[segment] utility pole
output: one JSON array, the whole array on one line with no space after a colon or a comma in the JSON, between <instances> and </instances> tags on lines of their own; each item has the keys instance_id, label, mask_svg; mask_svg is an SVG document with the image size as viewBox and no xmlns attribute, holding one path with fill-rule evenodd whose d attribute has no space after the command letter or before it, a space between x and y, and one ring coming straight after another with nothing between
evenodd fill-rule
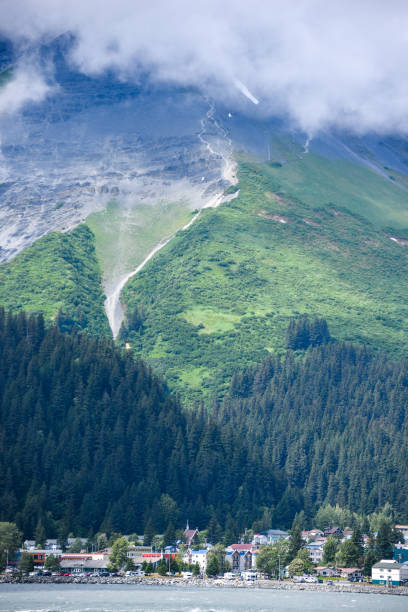
<instances>
[{"instance_id":1,"label":"utility pole","mask_svg":"<svg viewBox=\"0 0 408 612\"><path fill-rule=\"evenodd\" d=\"M281 579L280 562L280 555L278 555L278 581L282 580Z\"/></svg>"}]
</instances>

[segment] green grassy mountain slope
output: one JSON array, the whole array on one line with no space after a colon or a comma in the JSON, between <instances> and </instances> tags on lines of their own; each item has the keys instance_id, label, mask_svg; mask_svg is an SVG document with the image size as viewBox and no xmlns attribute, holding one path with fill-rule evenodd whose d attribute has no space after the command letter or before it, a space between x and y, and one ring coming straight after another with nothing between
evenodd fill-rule
<instances>
[{"instance_id":1,"label":"green grassy mountain slope","mask_svg":"<svg viewBox=\"0 0 408 612\"><path fill-rule=\"evenodd\" d=\"M283 168L270 164L241 162L239 174L240 196L215 210L205 210L196 223L187 230L178 234L140 273L131 279L123 291L122 298L127 308L127 320L122 331L122 340L128 342L135 353L147 359L189 401L224 390L233 371L258 360L269 351L283 351L285 331L290 317L303 313L326 317L334 337L385 349L393 355L404 355L408 328L407 247L391 240L389 234L342 206L343 200L322 201L320 197L296 197L297 187L279 173ZM385 181L393 190L398 188ZM377 201L382 202L383 191Z\"/></svg>"},{"instance_id":2,"label":"green grassy mountain slope","mask_svg":"<svg viewBox=\"0 0 408 612\"><path fill-rule=\"evenodd\" d=\"M355 152L356 160L320 155L312 151L305 154L299 144L271 139L271 159L275 161L269 165L268 174L278 185L281 191L299 199L309 206L340 206L364 217L378 228L390 227L397 228L408 228L408 181L406 177L390 167L384 166L366 151L362 151L361 159ZM405 157L401 154L401 160Z\"/></svg>"},{"instance_id":3,"label":"green grassy mountain slope","mask_svg":"<svg viewBox=\"0 0 408 612\"><path fill-rule=\"evenodd\" d=\"M46 318L54 319L60 309L68 314L67 318L92 334L111 334L104 310L104 295L102 290L100 269L95 254L94 235L87 226L81 225L68 234L53 232L43 237L19 254L11 261L0 266L0 305L14 311L23 309L35 313L43 312Z\"/></svg>"}]
</instances>

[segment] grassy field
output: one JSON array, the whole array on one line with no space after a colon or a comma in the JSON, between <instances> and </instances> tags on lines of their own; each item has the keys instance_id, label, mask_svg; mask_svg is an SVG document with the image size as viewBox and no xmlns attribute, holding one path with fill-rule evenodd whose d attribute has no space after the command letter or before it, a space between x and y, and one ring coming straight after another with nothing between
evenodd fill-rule
<instances>
[{"instance_id":1,"label":"grassy field","mask_svg":"<svg viewBox=\"0 0 408 612\"><path fill-rule=\"evenodd\" d=\"M36 313L43 312L46 318L54 319L60 309L69 314L79 327L93 334L111 334L103 306L105 297L102 290L100 269L95 255L94 236L87 226L82 225L70 233L65 234L53 232L43 237L19 254L11 261L0 266L0 305L15 311L22 309Z\"/></svg>"},{"instance_id":2,"label":"grassy field","mask_svg":"<svg viewBox=\"0 0 408 612\"><path fill-rule=\"evenodd\" d=\"M391 242L388 232L378 228L380 216L388 226L391 218L399 219L398 227L405 226L403 203L408 201L406 193L380 177L381 188L374 173L358 168L339 180L339 192L334 187L334 168L323 175L325 165L315 161L312 177L306 180L304 167L295 181L296 162L282 166L241 161L239 175L240 196L215 210L205 210L197 222L186 231L180 233L124 288L123 299L130 314L136 307L143 313L143 325L139 330L123 329L122 340L129 342L136 355L146 358L190 404L204 396L209 398L215 393L222 394L234 370L259 360L268 351L283 351L285 331L290 317L305 313L326 317L333 337L384 349L396 357L405 356L408 325L407 247ZM351 184L360 185L360 194L350 199ZM378 224L371 223L361 216L373 218L378 210ZM342 162L337 172L343 172ZM394 199L386 200L391 192Z\"/></svg>"}]
</instances>

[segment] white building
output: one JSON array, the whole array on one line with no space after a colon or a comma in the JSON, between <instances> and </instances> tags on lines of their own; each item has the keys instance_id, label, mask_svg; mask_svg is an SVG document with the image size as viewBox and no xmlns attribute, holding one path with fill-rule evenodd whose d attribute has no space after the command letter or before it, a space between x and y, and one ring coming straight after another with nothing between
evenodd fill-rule
<instances>
[{"instance_id":1,"label":"white building","mask_svg":"<svg viewBox=\"0 0 408 612\"><path fill-rule=\"evenodd\" d=\"M305 548L308 550L309 556L311 561L316 564L321 562L323 558L323 547L321 544L315 543L309 543L311 544L307 544Z\"/></svg>"},{"instance_id":2,"label":"white building","mask_svg":"<svg viewBox=\"0 0 408 612\"><path fill-rule=\"evenodd\" d=\"M372 566L372 583L385 585L400 586L403 582L408 581L408 562L403 563L401 564L394 560L382 560Z\"/></svg>"},{"instance_id":3,"label":"white building","mask_svg":"<svg viewBox=\"0 0 408 612\"><path fill-rule=\"evenodd\" d=\"M183 562L190 564L198 564L200 569L200 573L205 574L207 566L207 559L209 551L204 549L202 550L194 550L188 549L183 557Z\"/></svg>"},{"instance_id":4,"label":"white building","mask_svg":"<svg viewBox=\"0 0 408 612\"><path fill-rule=\"evenodd\" d=\"M340 575L339 571L336 568L332 567L323 566L319 566L316 568L316 572L318 576L331 577L336 577Z\"/></svg>"}]
</instances>

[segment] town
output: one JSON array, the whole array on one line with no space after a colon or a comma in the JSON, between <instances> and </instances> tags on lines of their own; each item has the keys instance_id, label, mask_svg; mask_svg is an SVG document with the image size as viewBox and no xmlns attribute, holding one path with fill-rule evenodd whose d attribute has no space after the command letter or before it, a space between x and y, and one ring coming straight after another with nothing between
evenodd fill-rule
<instances>
[{"instance_id":1,"label":"town","mask_svg":"<svg viewBox=\"0 0 408 612\"><path fill-rule=\"evenodd\" d=\"M13 548L12 539L18 531L12 523L0 523L0 545L5 546L2 559L5 577L15 580L27 576L34 579L46 576L54 577L95 578L113 577L178 576L188 579L222 577L226 580L256 581L260 578L310 583L323 582L330 585L333 581L364 582L391 587L408 585L408 525L381 523L378 532L363 534L357 526L352 530L333 526L323 529L302 530L295 524L290 531L270 529L257 533L247 530L236 543L226 545L220 541L213 544L208 541L208 532L189 527L188 521L185 529L157 536L145 536L112 534L110 538L101 533L96 539L68 537L65 542L59 539L25 540L22 546Z\"/></svg>"}]
</instances>

